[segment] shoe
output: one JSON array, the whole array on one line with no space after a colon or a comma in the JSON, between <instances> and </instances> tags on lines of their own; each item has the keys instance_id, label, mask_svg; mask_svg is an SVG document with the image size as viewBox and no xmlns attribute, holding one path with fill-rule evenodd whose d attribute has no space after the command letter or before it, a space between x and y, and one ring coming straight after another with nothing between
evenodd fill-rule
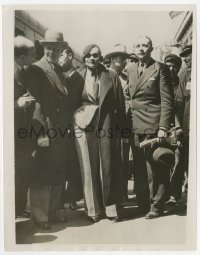
<instances>
[{"instance_id":1,"label":"shoe","mask_svg":"<svg viewBox=\"0 0 200 255\"><path fill-rule=\"evenodd\" d=\"M22 217L26 218L30 218L31 217L31 213L29 211L25 211L22 213Z\"/></svg>"},{"instance_id":2,"label":"shoe","mask_svg":"<svg viewBox=\"0 0 200 255\"><path fill-rule=\"evenodd\" d=\"M114 216L116 217L108 217L109 220L116 223L122 221L122 217L118 216Z\"/></svg>"},{"instance_id":3,"label":"shoe","mask_svg":"<svg viewBox=\"0 0 200 255\"><path fill-rule=\"evenodd\" d=\"M135 215L135 216L139 218L139 217L143 217L149 212L150 208L140 208L140 207L136 210Z\"/></svg>"},{"instance_id":4,"label":"shoe","mask_svg":"<svg viewBox=\"0 0 200 255\"><path fill-rule=\"evenodd\" d=\"M175 206L178 202L177 198L176 200L175 197L171 196L170 198L166 203L166 205L171 206Z\"/></svg>"},{"instance_id":5,"label":"shoe","mask_svg":"<svg viewBox=\"0 0 200 255\"><path fill-rule=\"evenodd\" d=\"M93 223L96 223L100 221L101 217L99 216L88 216L89 220Z\"/></svg>"},{"instance_id":6,"label":"shoe","mask_svg":"<svg viewBox=\"0 0 200 255\"><path fill-rule=\"evenodd\" d=\"M26 219L31 218L31 213L29 211L25 211L16 216L16 218L28 218Z\"/></svg>"},{"instance_id":7,"label":"shoe","mask_svg":"<svg viewBox=\"0 0 200 255\"><path fill-rule=\"evenodd\" d=\"M69 204L69 208L72 212L73 211L77 210L78 207L76 202L70 202Z\"/></svg>"},{"instance_id":8,"label":"shoe","mask_svg":"<svg viewBox=\"0 0 200 255\"><path fill-rule=\"evenodd\" d=\"M151 211L145 215L145 219L152 219L160 217L163 213L153 212L155 211Z\"/></svg>"},{"instance_id":9,"label":"shoe","mask_svg":"<svg viewBox=\"0 0 200 255\"><path fill-rule=\"evenodd\" d=\"M38 222L34 224L36 225L35 226L40 229L45 230L50 230L51 228L51 227L48 222Z\"/></svg>"},{"instance_id":10,"label":"shoe","mask_svg":"<svg viewBox=\"0 0 200 255\"><path fill-rule=\"evenodd\" d=\"M63 223L68 221L67 214L66 215L66 210L62 209L61 209L55 213L52 213L50 217L50 222L54 223L58 223L63 222Z\"/></svg>"}]
</instances>

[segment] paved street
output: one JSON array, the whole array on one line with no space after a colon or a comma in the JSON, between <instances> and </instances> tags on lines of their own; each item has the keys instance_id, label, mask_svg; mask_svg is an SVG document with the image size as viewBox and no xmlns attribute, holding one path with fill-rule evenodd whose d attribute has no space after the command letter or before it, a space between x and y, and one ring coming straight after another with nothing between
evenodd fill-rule
<instances>
[{"instance_id":1,"label":"paved street","mask_svg":"<svg viewBox=\"0 0 200 255\"><path fill-rule=\"evenodd\" d=\"M186 236L185 228L186 224L186 196L183 192L183 198L179 205L172 208L166 208L165 215L157 219L149 220L144 219L144 217L140 218L135 218L134 213L137 207L136 205L135 196L130 192L128 203L124 203L124 207L121 212L124 218L124 221L116 223L111 222L107 219L102 219L100 222L93 224L89 222L85 215L83 205L83 201L79 202L79 206L78 210L73 212L68 209L66 211L68 218L68 223L59 223L52 225L52 229L48 231L41 231L33 227L31 220L18 220L16 224L16 240L17 244L39 244L43 243L50 244L91 244L89 243L98 244L136 244L155 244L159 243L164 245L171 244L184 244Z\"/></svg>"}]
</instances>

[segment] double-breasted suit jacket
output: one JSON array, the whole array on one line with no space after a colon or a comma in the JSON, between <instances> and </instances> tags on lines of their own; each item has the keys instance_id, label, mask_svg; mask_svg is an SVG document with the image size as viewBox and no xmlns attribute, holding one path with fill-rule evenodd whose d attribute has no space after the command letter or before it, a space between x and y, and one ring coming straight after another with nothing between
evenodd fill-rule
<instances>
[{"instance_id":1,"label":"double-breasted suit jacket","mask_svg":"<svg viewBox=\"0 0 200 255\"><path fill-rule=\"evenodd\" d=\"M70 105L68 99L69 95L65 83L65 79L59 66L52 66L44 56L41 60L35 63L27 70L26 75L27 84L30 92L36 99L36 109L34 113L32 126L34 130L31 135L47 135L50 139L50 146L45 148L38 147L35 155L35 169L33 169L33 173L32 180L38 182L48 184L48 185L55 184L59 185L65 182L66 169L66 142L68 130L70 127L72 119L72 114L69 109Z\"/></svg>"},{"instance_id":2,"label":"double-breasted suit jacket","mask_svg":"<svg viewBox=\"0 0 200 255\"><path fill-rule=\"evenodd\" d=\"M171 83L170 72L168 68L165 64L158 62L151 58L146 67L141 77L138 76L138 62L130 66L127 71L128 75L128 84L129 88L130 98L126 103L131 108L132 114L132 127L134 133L143 134L155 134L160 126L161 127L168 129L173 121L174 117L173 90Z\"/></svg>"}]
</instances>

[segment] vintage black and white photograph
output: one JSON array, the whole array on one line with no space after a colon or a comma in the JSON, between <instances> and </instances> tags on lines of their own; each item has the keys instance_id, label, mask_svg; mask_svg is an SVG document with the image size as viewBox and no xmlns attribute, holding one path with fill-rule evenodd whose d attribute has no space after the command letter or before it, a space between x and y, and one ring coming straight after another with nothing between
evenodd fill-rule
<instances>
[{"instance_id":1,"label":"vintage black and white photograph","mask_svg":"<svg viewBox=\"0 0 200 255\"><path fill-rule=\"evenodd\" d=\"M98 5L67 5L47 6L14 6L3 13L10 21L11 35L9 45L6 49L12 60L6 70L12 69L9 80L4 83L5 90L4 107L6 112L6 139L4 150L7 157L4 166L4 208L9 211L9 216L5 213L5 247L13 246L17 250L23 249L31 251L36 244L37 250L49 250L56 245L64 250L79 250L83 248L116 250L120 248L126 250L159 248L165 250L175 249L180 250L194 249L196 242L196 194L195 167L196 153L193 135L196 131L195 119L196 105L195 93L196 89L196 20L195 5L140 6Z\"/></svg>"}]
</instances>

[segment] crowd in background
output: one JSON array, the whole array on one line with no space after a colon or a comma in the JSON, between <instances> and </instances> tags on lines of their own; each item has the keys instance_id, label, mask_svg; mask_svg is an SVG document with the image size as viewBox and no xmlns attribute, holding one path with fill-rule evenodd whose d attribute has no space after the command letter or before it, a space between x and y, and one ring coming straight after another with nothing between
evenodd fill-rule
<instances>
[{"instance_id":1,"label":"crowd in background","mask_svg":"<svg viewBox=\"0 0 200 255\"><path fill-rule=\"evenodd\" d=\"M84 198L85 212L88 220L95 223L106 217L111 221L118 222L123 220L123 202L128 201L128 181L132 178L134 182L134 190L138 207L135 217L144 216L147 220L163 216L165 209L165 205L174 206L180 201L183 189L187 192L188 165L189 151L189 135L192 45L183 46L180 56L173 54L166 55L163 64L150 57L154 47L152 40L146 36L140 36L134 43L134 52L127 54L124 44L116 44L103 58L100 47L96 44L89 44L84 48L82 56L83 66L78 69L74 69L73 62L74 54L72 49L64 39L62 33L56 31L48 30L40 43L44 50L44 54L42 58L34 62L36 51L33 42L22 36L15 37L14 44L14 56L15 64L14 81L15 169L15 210L16 217L31 217L35 226L46 230L51 228L51 224L68 220L65 213L65 205L69 204L70 210L76 210L78 201ZM181 69L183 62L185 66Z\"/></svg>"}]
</instances>

